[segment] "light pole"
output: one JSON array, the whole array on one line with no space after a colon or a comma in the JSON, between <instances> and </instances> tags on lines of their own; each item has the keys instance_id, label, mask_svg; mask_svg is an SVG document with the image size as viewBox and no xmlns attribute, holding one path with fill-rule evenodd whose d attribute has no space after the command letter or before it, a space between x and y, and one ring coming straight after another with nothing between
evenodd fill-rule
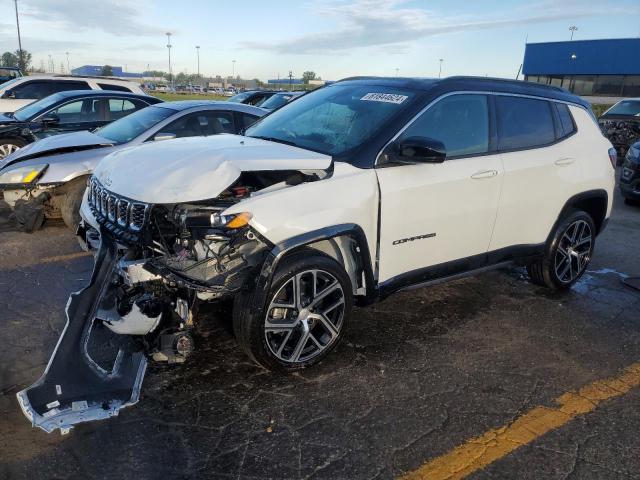
<instances>
[{"instance_id":1,"label":"light pole","mask_svg":"<svg viewBox=\"0 0 640 480\"><path fill-rule=\"evenodd\" d=\"M571 32L571 37L570 39L572 42L574 34L578 29L578 27L574 26L570 26L569 29Z\"/></svg>"},{"instance_id":2,"label":"light pole","mask_svg":"<svg viewBox=\"0 0 640 480\"><path fill-rule=\"evenodd\" d=\"M67 61L67 72L69 75L71 74L69 58L69 51L65 52Z\"/></svg>"},{"instance_id":3,"label":"light pole","mask_svg":"<svg viewBox=\"0 0 640 480\"><path fill-rule=\"evenodd\" d=\"M197 56L197 74L198 80L200 77L200 65L199 56L200 46L196 46Z\"/></svg>"},{"instance_id":4,"label":"light pole","mask_svg":"<svg viewBox=\"0 0 640 480\"><path fill-rule=\"evenodd\" d=\"M171 58L171 32L167 32L166 35L168 39L167 47L168 49L169 70L169 82L172 87L173 85L172 79Z\"/></svg>"},{"instance_id":5,"label":"light pole","mask_svg":"<svg viewBox=\"0 0 640 480\"><path fill-rule=\"evenodd\" d=\"M235 76L235 66L236 60L232 60L232 80Z\"/></svg>"},{"instance_id":6,"label":"light pole","mask_svg":"<svg viewBox=\"0 0 640 480\"><path fill-rule=\"evenodd\" d=\"M398 76L399 70L400 69L396 67L395 69L396 75L397 78Z\"/></svg>"},{"instance_id":7,"label":"light pole","mask_svg":"<svg viewBox=\"0 0 640 480\"><path fill-rule=\"evenodd\" d=\"M19 56L20 68L25 67L27 67L23 65L23 52L21 42L21 38L19 20L18 11L17 0L14 0L15 7L16 21L18 38L19 48ZM23 73L26 74L26 72Z\"/></svg>"},{"instance_id":8,"label":"light pole","mask_svg":"<svg viewBox=\"0 0 640 480\"><path fill-rule=\"evenodd\" d=\"M292 71L289 71L289 73L288 78L289 76L290 91L292 91L292 80L293 76Z\"/></svg>"},{"instance_id":9,"label":"light pole","mask_svg":"<svg viewBox=\"0 0 640 480\"><path fill-rule=\"evenodd\" d=\"M439 61L439 73L438 78L441 78L442 68L442 66L444 59L440 58Z\"/></svg>"}]
</instances>

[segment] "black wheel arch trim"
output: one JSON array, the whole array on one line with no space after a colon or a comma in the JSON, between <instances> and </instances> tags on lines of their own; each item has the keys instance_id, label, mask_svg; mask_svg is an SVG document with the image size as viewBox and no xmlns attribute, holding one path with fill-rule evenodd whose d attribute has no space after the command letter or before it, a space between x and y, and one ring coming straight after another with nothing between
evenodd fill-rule
<instances>
[{"instance_id":1,"label":"black wheel arch trim","mask_svg":"<svg viewBox=\"0 0 640 480\"><path fill-rule=\"evenodd\" d=\"M366 235L361 227L353 222L326 227L295 236L276 244L267 255L263 264L259 275L255 283L256 293L253 304L251 308L254 312L261 311L265 304L275 271L282 259L288 254L296 250L316 242L342 236L349 236L354 239L360 251L360 260L366 283L366 293L363 299L358 299L358 303L363 304L371 303L376 298L377 292L373 271L371 257Z\"/></svg>"},{"instance_id":2,"label":"black wheel arch trim","mask_svg":"<svg viewBox=\"0 0 640 480\"><path fill-rule=\"evenodd\" d=\"M595 189L582 192L574 195L567 200L561 210L547 238L547 245L552 239L555 231L562 220L567 217L568 213L575 208L575 205L586 200L603 200L605 205L605 210L602 219L592 218L597 230L596 235L599 235L605 228L608 222L607 212L609 196L607 191L603 189Z\"/></svg>"}]
</instances>

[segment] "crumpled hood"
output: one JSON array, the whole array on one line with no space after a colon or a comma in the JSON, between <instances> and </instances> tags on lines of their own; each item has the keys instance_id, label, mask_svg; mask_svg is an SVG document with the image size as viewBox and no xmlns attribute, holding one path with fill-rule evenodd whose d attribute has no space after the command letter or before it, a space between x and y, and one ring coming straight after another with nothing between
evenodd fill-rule
<instances>
[{"instance_id":1,"label":"crumpled hood","mask_svg":"<svg viewBox=\"0 0 640 480\"><path fill-rule=\"evenodd\" d=\"M243 136L222 134L208 137L195 137L148 143L114 152L103 159L95 170L94 175L106 189L119 195L142 202L163 204L199 201L215 197L235 181L243 171L298 170L324 170L330 167L332 160L330 156L283 144Z\"/></svg>"},{"instance_id":2,"label":"crumpled hood","mask_svg":"<svg viewBox=\"0 0 640 480\"><path fill-rule=\"evenodd\" d=\"M56 135L44 138L26 146L11 155L0 161L0 170L8 165L28 159L71 151L75 148L83 149L93 147L108 146L114 143L89 131L80 131L71 133Z\"/></svg>"}]
</instances>

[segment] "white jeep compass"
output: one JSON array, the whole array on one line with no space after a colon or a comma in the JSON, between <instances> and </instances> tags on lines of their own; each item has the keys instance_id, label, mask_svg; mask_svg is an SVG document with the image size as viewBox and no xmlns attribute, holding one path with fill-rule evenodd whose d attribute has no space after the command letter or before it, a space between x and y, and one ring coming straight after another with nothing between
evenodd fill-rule
<instances>
[{"instance_id":1,"label":"white jeep compass","mask_svg":"<svg viewBox=\"0 0 640 480\"><path fill-rule=\"evenodd\" d=\"M191 331L198 321L197 308L200 303L233 299L233 326L239 345L256 362L270 369L291 370L316 363L336 346L349 324L353 304L369 304L401 289L436 282L511 263L526 265L533 282L562 290L577 282L591 259L596 238L610 215L614 185L615 152L600 131L587 102L561 89L520 82L480 78L416 79L353 78L319 89L273 113L246 130L246 136L226 135L153 143L115 152L101 161L90 182L81 211L87 229L91 225L101 233L101 244L90 285L69 299L67 325L44 375L35 385L17 394L24 412L36 424L47 431L117 414L120 408L137 401L147 361L182 362L195 346Z\"/></svg>"}]
</instances>

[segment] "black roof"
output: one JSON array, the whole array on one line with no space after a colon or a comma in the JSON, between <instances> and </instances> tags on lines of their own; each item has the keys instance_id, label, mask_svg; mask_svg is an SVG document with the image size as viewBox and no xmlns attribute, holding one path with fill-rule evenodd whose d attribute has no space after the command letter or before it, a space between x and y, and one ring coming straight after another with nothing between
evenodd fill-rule
<instances>
[{"instance_id":1,"label":"black roof","mask_svg":"<svg viewBox=\"0 0 640 480\"><path fill-rule=\"evenodd\" d=\"M178 111L185 110L191 108L205 106L219 106L230 105L230 103L226 101L210 100L202 99L204 100L183 100L167 102L163 102L162 107L172 109Z\"/></svg>"},{"instance_id":2,"label":"black roof","mask_svg":"<svg viewBox=\"0 0 640 480\"><path fill-rule=\"evenodd\" d=\"M337 83L349 82L365 85L376 85L395 86L399 88L405 88L432 93L443 93L456 90L477 91L486 91L536 96L564 101L584 106L590 109L590 104L581 98L560 87L550 86L529 82L499 78L464 76L453 76L440 79L434 78L386 77L352 77L341 80Z\"/></svg>"}]
</instances>

